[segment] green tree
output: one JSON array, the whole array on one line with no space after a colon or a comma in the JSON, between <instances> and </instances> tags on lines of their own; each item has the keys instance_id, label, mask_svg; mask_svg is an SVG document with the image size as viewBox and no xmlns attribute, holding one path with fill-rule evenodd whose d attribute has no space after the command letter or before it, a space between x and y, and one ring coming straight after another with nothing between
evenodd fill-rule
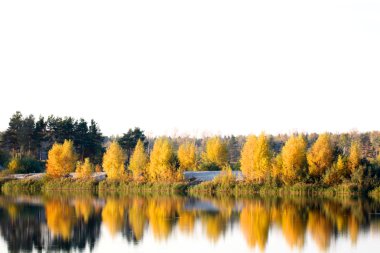
<instances>
[{"instance_id":1,"label":"green tree","mask_svg":"<svg viewBox=\"0 0 380 253\"><path fill-rule=\"evenodd\" d=\"M129 129L127 133L123 134L123 135L118 141L120 146L125 150L127 157L127 161L129 162L130 157L138 141L140 140L145 144L146 137L143 131L139 128L135 128L133 129Z\"/></svg>"}]
</instances>

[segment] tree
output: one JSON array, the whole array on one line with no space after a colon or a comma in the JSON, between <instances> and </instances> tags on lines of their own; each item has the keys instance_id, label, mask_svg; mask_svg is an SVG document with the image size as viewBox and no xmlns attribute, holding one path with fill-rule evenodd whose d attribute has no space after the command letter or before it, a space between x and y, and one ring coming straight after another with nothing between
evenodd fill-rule
<instances>
[{"instance_id":1,"label":"tree","mask_svg":"<svg viewBox=\"0 0 380 253\"><path fill-rule=\"evenodd\" d=\"M305 171L306 163L306 142L302 135L296 136L292 135L289 139L285 144L281 152L282 162L282 180L287 184L292 184L299 180L302 175Z\"/></svg>"},{"instance_id":2,"label":"tree","mask_svg":"<svg viewBox=\"0 0 380 253\"><path fill-rule=\"evenodd\" d=\"M263 181L270 173L270 165L271 153L269 145L267 138L263 132L259 137L253 136L249 136L242 150L241 155L241 170L243 174L248 180L252 180Z\"/></svg>"},{"instance_id":3,"label":"tree","mask_svg":"<svg viewBox=\"0 0 380 253\"><path fill-rule=\"evenodd\" d=\"M361 156L360 143L357 141L353 141L351 144L350 151L348 159L348 164L351 174L353 174L359 167Z\"/></svg>"},{"instance_id":4,"label":"tree","mask_svg":"<svg viewBox=\"0 0 380 253\"><path fill-rule=\"evenodd\" d=\"M175 177L176 167L174 154L172 146L168 139L163 137L156 140L154 144L153 149L150 155L150 163L148 169L148 176L151 181L172 181Z\"/></svg>"},{"instance_id":5,"label":"tree","mask_svg":"<svg viewBox=\"0 0 380 253\"><path fill-rule=\"evenodd\" d=\"M79 178L87 178L91 177L91 176L94 171L94 165L91 163L89 158L85 158L84 163L80 162L77 163L76 170L76 177Z\"/></svg>"},{"instance_id":6,"label":"tree","mask_svg":"<svg viewBox=\"0 0 380 253\"><path fill-rule=\"evenodd\" d=\"M21 112L17 111L10 119L8 129L4 132L3 137L3 141L8 150L10 150L13 156L20 151L20 147L19 142L20 131L22 127L22 116Z\"/></svg>"},{"instance_id":7,"label":"tree","mask_svg":"<svg viewBox=\"0 0 380 253\"><path fill-rule=\"evenodd\" d=\"M110 145L103 157L103 168L106 173L108 178L111 179L117 179L121 177L125 174L125 166L124 166L126 158L124 153L122 149L119 144L115 141L110 144Z\"/></svg>"},{"instance_id":8,"label":"tree","mask_svg":"<svg viewBox=\"0 0 380 253\"><path fill-rule=\"evenodd\" d=\"M143 176L146 174L146 170L148 162L148 158L146 153L145 152L144 144L140 139L137 143L135 148L132 154L129 165L129 168L132 172L135 179L140 178L138 177Z\"/></svg>"},{"instance_id":9,"label":"tree","mask_svg":"<svg viewBox=\"0 0 380 253\"><path fill-rule=\"evenodd\" d=\"M127 133L122 136L119 140L119 144L126 152L127 157L127 161L129 161L131 155L138 141L140 140L145 144L146 137L143 131L139 128L135 128L132 130L133 129L129 129Z\"/></svg>"},{"instance_id":10,"label":"tree","mask_svg":"<svg viewBox=\"0 0 380 253\"><path fill-rule=\"evenodd\" d=\"M333 158L333 150L329 134L321 134L317 140L311 148L307 155L307 159L309 171L310 175L319 178L332 166Z\"/></svg>"},{"instance_id":11,"label":"tree","mask_svg":"<svg viewBox=\"0 0 380 253\"><path fill-rule=\"evenodd\" d=\"M69 173L74 171L77 158L73 146L73 142L70 140L65 140L63 144L55 143L51 149L48 154L47 167L46 166L47 171L47 175L54 177L61 177Z\"/></svg>"},{"instance_id":12,"label":"tree","mask_svg":"<svg viewBox=\"0 0 380 253\"><path fill-rule=\"evenodd\" d=\"M178 157L181 171L192 170L196 170L196 148L194 143L185 142L179 146L178 153Z\"/></svg>"},{"instance_id":13,"label":"tree","mask_svg":"<svg viewBox=\"0 0 380 253\"><path fill-rule=\"evenodd\" d=\"M226 144L218 137L215 137L208 139L206 145L206 150L202 155L203 161L206 163L212 163L219 167L219 169L220 169L225 166L228 162L228 153Z\"/></svg>"}]
</instances>

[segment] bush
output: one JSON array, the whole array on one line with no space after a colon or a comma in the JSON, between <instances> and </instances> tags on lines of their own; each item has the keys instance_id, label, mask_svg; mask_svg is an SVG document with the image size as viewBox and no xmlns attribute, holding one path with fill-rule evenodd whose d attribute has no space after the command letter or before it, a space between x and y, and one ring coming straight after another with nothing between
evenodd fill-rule
<instances>
[{"instance_id":1,"label":"bush","mask_svg":"<svg viewBox=\"0 0 380 253\"><path fill-rule=\"evenodd\" d=\"M27 173L36 173L44 171L45 165L45 163L29 157L25 157L21 158L12 158L8 164L7 168L10 172L11 173L20 173L18 174Z\"/></svg>"},{"instance_id":2,"label":"bush","mask_svg":"<svg viewBox=\"0 0 380 253\"><path fill-rule=\"evenodd\" d=\"M221 170L221 166L220 168L216 163L210 162L204 162L200 164L199 169L201 171L219 171Z\"/></svg>"},{"instance_id":3,"label":"bush","mask_svg":"<svg viewBox=\"0 0 380 253\"><path fill-rule=\"evenodd\" d=\"M9 153L5 151L1 150L0 151L0 166L5 167L3 168L7 167L7 165L11 157Z\"/></svg>"}]
</instances>

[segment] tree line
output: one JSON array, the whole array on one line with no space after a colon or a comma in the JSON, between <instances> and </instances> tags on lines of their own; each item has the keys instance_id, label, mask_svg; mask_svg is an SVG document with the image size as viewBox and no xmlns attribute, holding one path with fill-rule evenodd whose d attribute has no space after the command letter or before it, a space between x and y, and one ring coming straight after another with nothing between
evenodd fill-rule
<instances>
[{"instance_id":1,"label":"tree line","mask_svg":"<svg viewBox=\"0 0 380 253\"><path fill-rule=\"evenodd\" d=\"M64 118L51 116L46 120L41 116L37 121L32 114L24 118L20 112L16 112L10 120L8 129L1 134L0 161L10 170L19 168L23 157L31 157L37 160L46 160L46 169L51 175L60 176L75 170L84 177L90 175L94 170L107 172L109 178L123 178L129 176L135 180L166 181L181 180L183 170L241 170L245 179L253 182L290 185L300 182L320 183L332 185L348 181L371 184L376 184L380 169L380 132L376 131L364 133L355 132L338 134L309 134L297 133L289 135L272 135L230 136L222 137L218 136L201 138L173 137L147 138L141 128L130 129L124 135L111 138L103 136L100 129L94 119L89 123L82 119L77 120L71 117ZM4 153L10 156L6 164Z\"/></svg>"}]
</instances>

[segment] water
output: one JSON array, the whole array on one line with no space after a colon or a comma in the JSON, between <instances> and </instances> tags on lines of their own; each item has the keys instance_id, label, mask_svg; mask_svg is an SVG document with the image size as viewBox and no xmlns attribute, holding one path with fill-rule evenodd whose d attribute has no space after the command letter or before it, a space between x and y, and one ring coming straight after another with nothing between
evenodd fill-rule
<instances>
[{"instance_id":1,"label":"water","mask_svg":"<svg viewBox=\"0 0 380 253\"><path fill-rule=\"evenodd\" d=\"M201 199L184 197L142 197L134 196L128 197L56 196L10 197L0 196L0 252L53 252L57 251L70 252L181 252L313 252L377 252L380 248L380 204L370 200L358 199L330 200L293 198L287 199L273 198L269 199L255 198L244 199L212 198Z\"/></svg>"}]
</instances>

